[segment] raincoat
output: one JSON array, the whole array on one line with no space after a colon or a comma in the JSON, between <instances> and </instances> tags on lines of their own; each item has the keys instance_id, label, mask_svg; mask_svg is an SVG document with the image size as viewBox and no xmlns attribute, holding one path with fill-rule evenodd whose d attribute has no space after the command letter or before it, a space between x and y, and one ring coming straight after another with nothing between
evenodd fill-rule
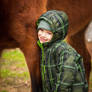
<instances>
[{"instance_id":1,"label":"raincoat","mask_svg":"<svg viewBox=\"0 0 92 92\"><path fill-rule=\"evenodd\" d=\"M78 54L76 50L69 45L64 39L66 37L68 29L68 26L69 24L67 15L62 11L52 10L49 11L45 13L41 16L40 17L37 22L37 26L39 29L39 25L42 20L46 21L50 26L51 27L50 30L53 34L53 37L51 41L43 43L40 43L40 41L37 42L39 46L41 49L41 61L40 65L42 81L42 92L88 92L88 85L85 76L85 71L83 63L83 58ZM44 26L43 29L46 29ZM37 30L39 30L38 28Z\"/></svg>"}]
</instances>

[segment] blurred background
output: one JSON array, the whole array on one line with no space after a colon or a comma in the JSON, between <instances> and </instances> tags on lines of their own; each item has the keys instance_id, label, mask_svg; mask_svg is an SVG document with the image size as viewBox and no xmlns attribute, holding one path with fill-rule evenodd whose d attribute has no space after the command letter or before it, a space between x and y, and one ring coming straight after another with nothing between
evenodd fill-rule
<instances>
[{"instance_id":1,"label":"blurred background","mask_svg":"<svg viewBox=\"0 0 92 92\"><path fill-rule=\"evenodd\" d=\"M19 50L21 49L15 48L17 49L7 49L3 50L2 54L0 58L0 92L30 92L30 80L29 73L25 59L23 53Z\"/></svg>"}]
</instances>

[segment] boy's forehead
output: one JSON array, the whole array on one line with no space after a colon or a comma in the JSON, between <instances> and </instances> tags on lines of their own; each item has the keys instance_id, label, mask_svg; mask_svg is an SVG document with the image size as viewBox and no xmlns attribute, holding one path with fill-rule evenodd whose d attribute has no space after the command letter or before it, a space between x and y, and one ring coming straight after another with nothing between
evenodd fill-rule
<instances>
[{"instance_id":1,"label":"boy's forehead","mask_svg":"<svg viewBox=\"0 0 92 92\"><path fill-rule=\"evenodd\" d=\"M49 30L44 29L40 29L37 31L42 31L50 33L53 33Z\"/></svg>"}]
</instances>

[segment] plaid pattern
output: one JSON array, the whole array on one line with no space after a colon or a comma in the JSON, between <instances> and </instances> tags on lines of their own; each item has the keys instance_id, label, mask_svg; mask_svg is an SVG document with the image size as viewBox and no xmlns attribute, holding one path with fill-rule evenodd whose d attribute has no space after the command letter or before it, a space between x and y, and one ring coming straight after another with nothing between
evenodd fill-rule
<instances>
[{"instance_id":1,"label":"plaid pattern","mask_svg":"<svg viewBox=\"0 0 92 92\"><path fill-rule=\"evenodd\" d=\"M57 41L47 48L43 48L41 43L39 42L41 41L38 41L38 45L40 46L42 50L41 67L42 84L43 88L43 92L88 92L88 86L85 76L85 72L83 64L83 60L81 56L69 45L63 41L57 40L59 41Z\"/></svg>"}]
</instances>

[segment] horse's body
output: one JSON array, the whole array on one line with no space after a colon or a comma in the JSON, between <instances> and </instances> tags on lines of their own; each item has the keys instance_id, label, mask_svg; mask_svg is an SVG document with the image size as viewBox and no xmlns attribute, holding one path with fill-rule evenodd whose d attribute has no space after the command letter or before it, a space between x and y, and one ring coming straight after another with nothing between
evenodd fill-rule
<instances>
[{"instance_id":1,"label":"horse's body","mask_svg":"<svg viewBox=\"0 0 92 92\"><path fill-rule=\"evenodd\" d=\"M5 48L12 48L19 47L23 52L25 56L29 70L31 78L32 84L32 92L38 92L41 84L40 71L39 63L40 59L40 51L37 45L37 35L36 26L36 22L38 18L42 13L46 11L46 1L44 0L0 0L0 51L4 49Z\"/></svg>"},{"instance_id":2,"label":"horse's body","mask_svg":"<svg viewBox=\"0 0 92 92\"><path fill-rule=\"evenodd\" d=\"M29 70L31 78L32 86L32 92L39 92L39 88L41 87L40 66L40 51L36 43L37 41L36 20L37 22L38 17L47 10L52 9L64 10L68 15L69 17L70 26L69 29L69 34L67 37L68 42L75 48L76 48L81 55L83 55L84 59L84 63L86 64L86 69L88 77L89 77L90 67L90 58L85 47L84 42L84 32L86 27L92 18L92 8L91 3L92 5L92 0L76 0L78 1L70 0L48 0L48 3L46 0L0 0L0 52L5 48L12 48L19 47L23 52L25 56ZM46 3L46 1L47 2L47 6Z\"/></svg>"}]
</instances>

